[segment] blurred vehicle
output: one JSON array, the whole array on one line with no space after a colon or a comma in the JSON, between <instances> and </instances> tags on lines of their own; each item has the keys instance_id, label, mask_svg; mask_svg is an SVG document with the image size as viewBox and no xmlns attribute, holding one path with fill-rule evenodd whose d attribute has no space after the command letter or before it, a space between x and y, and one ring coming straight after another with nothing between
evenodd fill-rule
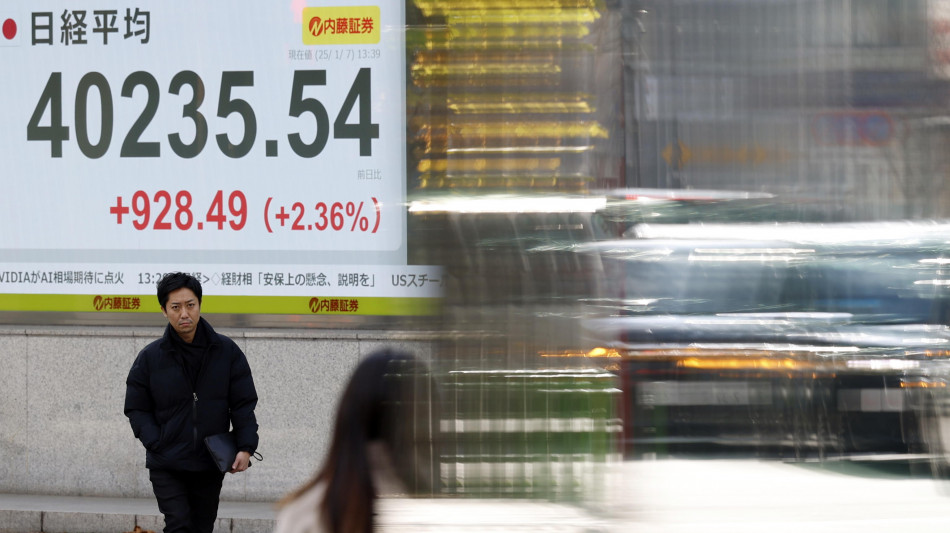
<instances>
[{"instance_id":1,"label":"blurred vehicle","mask_svg":"<svg viewBox=\"0 0 950 533\"><path fill-rule=\"evenodd\" d=\"M600 490L607 463L619 461L618 436L621 430L616 410L619 403L616 375L597 368L545 369L499 369L488 370L454 370L443 373L439 380L443 397L440 425L441 476L445 492L460 496L539 497L553 499L575 499Z\"/></svg>"},{"instance_id":2,"label":"blurred vehicle","mask_svg":"<svg viewBox=\"0 0 950 533\"><path fill-rule=\"evenodd\" d=\"M420 195L409 202L409 240L420 242L408 260L414 264L437 264L443 266L444 308L442 319L447 330L455 332L478 330L478 345L486 345L487 332L498 333L505 352L513 342L552 350L553 345L575 346L578 315L590 297L603 293L603 268L597 255L574 253L578 245L619 237L620 229L605 221L601 215L607 200L601 196L558 194L498 194L477 195L443 194ZM527 363L520 357L513 361L496 361L501 368L515 368ZM473 346L461 346L451 349L453 353L471 351ZM480 349L470 356L461 356L479 360L482 356Z\"/></svg>"},{"instance_id":3,"label":"blurred vehicle","mask_svg":"<svg viewBox=\"0 0 950 533\"><path fill-rule=\"evenodd\" d=\"M500 193L473 195L447 193L418 195L409 202L409 239L421 243L411 249L410 262L443 265L444 308L438 358L435 362L443 391L440 456L443 491L458 496L568 499L593 498L592 491L600 490L606 463L619 460L618 445L620 432L617 376L600 368L580 367L574 363L549 365L536 354L578 345L580 315L591 296L603 292L603 270L598 256L575 254L575 246L619 236L619 231L605 223L600 214L607 200L603 197L572 194L517 194Z\"/></svg>"},{"instance_id":4,"label":"blurred vehicle","mask_svg":"<svg viewBox=\"0 0 950 533\"><path fill-rule=\"evenodd\" d=\"M805 201L779 197L771 193L733 190L625 188L600 191L606 201L604 207L598 214L620 234L635 231L641 224L686 224L780 222L842 222L834 208L814 200Z\"/></svg>"},{"instance_id":5,"label":"blurred vehicle","mask_svg":"<svg viewBox=\"0 0 950 533\"><path fill-rule=\"evenodd\" d=\"M610 288L583 327L589 343L600 347L597 354L612 356L623 386L624 449L627 458L686 454L737 453L800 458L900 458L934 459L938 469L945 465L949 405L946 399L950 331L947 327L950 250L950 225L934 223L772 224L638 224L628 229L624 239L590 243L582 248L601 259Z\"/></svg>"}]
</instances>

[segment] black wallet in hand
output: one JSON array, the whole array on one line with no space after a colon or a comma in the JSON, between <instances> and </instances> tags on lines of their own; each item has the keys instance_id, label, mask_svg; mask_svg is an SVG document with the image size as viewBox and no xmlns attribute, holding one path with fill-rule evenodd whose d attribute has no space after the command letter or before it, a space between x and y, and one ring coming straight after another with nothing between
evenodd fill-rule
<instances>
[{"instance_id":1,"label":"black wallet in hand","mask_svg":"<svg viewBox=\"0 0 950 533\"><path fill-rule=\"evenodd\" d=\"M230 471L238 452L235 439L232 433L222 433L206 437L204 441L212 458L219 470L223 473Z\"/></svg>"}]
</instances>

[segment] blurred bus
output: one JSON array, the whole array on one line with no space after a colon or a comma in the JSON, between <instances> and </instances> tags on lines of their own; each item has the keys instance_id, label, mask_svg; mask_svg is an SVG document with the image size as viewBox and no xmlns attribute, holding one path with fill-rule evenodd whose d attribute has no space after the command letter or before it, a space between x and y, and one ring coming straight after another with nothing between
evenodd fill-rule
<instances>
[{"instance_id":1,"label":"blurred bus","mask_svg":"<svg viewBox=\"0 0 950 533\"><path fill-rule=\"evenodd\" d=\"M850 224L761 223L757 224L638 224L627 230L627 238L587 244L584 249L601 260L609 288L594 316L584 322L588 344L600 347L598 355L611 355L624 389L624 448L628 457L731 453L803 458L893 457L927 459L944 452L933 431L947 383L946 362L950 349L950 332L947 327L950 248L950 225L935 223L884 223Z\"/></svg>"}]
</instances>

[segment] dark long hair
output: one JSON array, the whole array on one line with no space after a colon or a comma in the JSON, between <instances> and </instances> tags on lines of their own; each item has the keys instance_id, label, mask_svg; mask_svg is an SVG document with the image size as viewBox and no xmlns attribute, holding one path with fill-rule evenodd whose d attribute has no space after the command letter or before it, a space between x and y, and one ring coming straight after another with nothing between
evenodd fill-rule
<instances>
[{"instance_id":1,"label":"dark long hair","mask_svg":"<svg viewBox=\"0 0 950 533\"><path fill-rule=\"evenodd\" d=\"M399 479L411 494L429 493L433 485L436 434L438 419L434 414L436 392L435 384L425 366L409 354L384 348L361 361L352 375L339 403L330 447L324 462L314 478L289 497L293 499L317 484L324 483L326 487L319 509L320 516L328 530L335 533L372 532L375 503L377 488L373 486L368 444L382 441L393 460L393 467Z\"/></svg>"}]
</instances>

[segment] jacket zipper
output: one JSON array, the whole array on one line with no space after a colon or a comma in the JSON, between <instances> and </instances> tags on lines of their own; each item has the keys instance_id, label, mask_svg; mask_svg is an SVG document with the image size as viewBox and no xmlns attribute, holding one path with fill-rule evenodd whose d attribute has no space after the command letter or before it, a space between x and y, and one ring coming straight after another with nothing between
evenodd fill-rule
<instances>
[{"instance_id":1,"label":"jacket zipper","mask_svg":"<svg viewBox=\"0 0 950 533\"><path fill-rule=\"evenodd\" d=\"M192 393L194 398L192 411L193 417L193 444L195 449L198 449L198 439L197 424L198 420L197 411L197 407L198 399L196 391Z\"/></svg>"}]
</instances>

